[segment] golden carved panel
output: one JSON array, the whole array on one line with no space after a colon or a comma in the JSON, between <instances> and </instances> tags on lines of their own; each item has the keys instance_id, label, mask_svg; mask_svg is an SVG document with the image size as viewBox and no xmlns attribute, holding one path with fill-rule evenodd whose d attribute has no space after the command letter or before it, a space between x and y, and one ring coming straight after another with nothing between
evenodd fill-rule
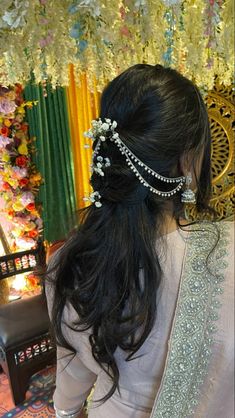
<instances>
[{"instance_id":1,"label":"golden carved panel","mask_svg":"<svg viewBox=\"0 0 235 418\"><path fill-rule=\"evenodd\" d=\"M212 142L212 160L213 196L211 200L211 206L215 208L218 213L220 218L225 219L232 218L234 213L235 199L235 188L234 183L235 177L234 154L234 147L235 143L234 138L234 107L233 92L232 88L226 88L220 85L216 85L215 89L209 93L206 99L211 126Z\"/></svg>"}]
</instances>

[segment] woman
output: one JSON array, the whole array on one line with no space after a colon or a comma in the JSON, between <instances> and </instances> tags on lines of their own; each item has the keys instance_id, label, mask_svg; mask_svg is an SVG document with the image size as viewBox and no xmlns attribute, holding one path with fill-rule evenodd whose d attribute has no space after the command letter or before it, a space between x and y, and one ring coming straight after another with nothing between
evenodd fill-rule
<instances>
[{"instance_id":1,"label":"woman","mask_svg":"<svg viewBox=\"0 0 235 418\"><path fill-rule=\"evenodd\" d=\"M116 78L107 86L102 95L100 119L93 122L92 129L86 134L94 141L91 183L94 191L90 197L91 203L84 213L78 228L50 264L47 287L48 304L58 345L58 366L54 401L57 417L83 417L83 405L95 384L91 405L88 410L89 418L180 418L188 417L231 418L233 405L232 286L232 227L229 223L199 222L189 225L184 216L186 203L196 203L197 210L203 216L210 212L208 205L211 189L210 166L210 133L207 112L199 91L192 83L174 70L157 65L153 66L143 64L132 67Z\"/></svg>"}]
</instances>

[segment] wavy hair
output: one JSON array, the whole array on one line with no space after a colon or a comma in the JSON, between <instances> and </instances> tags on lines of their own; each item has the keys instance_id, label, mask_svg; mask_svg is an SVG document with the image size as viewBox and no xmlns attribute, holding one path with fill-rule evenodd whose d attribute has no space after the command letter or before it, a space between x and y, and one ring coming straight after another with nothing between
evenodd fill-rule
<instances>
[{"instance_id":1,"label":"wavy hair","mask_svg":"<svg viewBox=\"0 0 235 418\"><path fill-rule=\"evenodd\" d=\"M93 357L112 379L112 387L102 401L107 400L118 387L119 372L115 357L115 351L118 346L127 353L126 361L130 361L151 332L157 313L156 298L162 275L156 242L161 235L166 207L172 207L172 215L178 224L185 211L179 193L167 199L156 195L142 185L128 166L123 156L113 142L105 141L102 145L99 154L110 159L112 166L104 168L103 178L94 172L91 178L92 187L102 196L102 205L99 209L93 204L80 212L81 218L78 226L72 236L62 248L55 267L56 272L52 279L54 287L54 300L52 314L52 322L58 344L74 350L65 339L62 330L62 317L65 304L70 303L77 313L76 332L90 329L90 343ZM197 179L197 208L201 213L207 210L211 190L210 157L211 140L207 111L199 91L193 83L174 70L157 65L140 64L130 68L111 81L102 93L100 119L108 118L117 121L117 131L121 139L137 157L154 170L164 176L171 177L183 175L181 160L184 155L192 154L192 165L196 168L199 154L204 155L200 174ZM169 185L152 178L148 180L154 187L164 191L169 190Z\"/></svg>"}]
</instances>

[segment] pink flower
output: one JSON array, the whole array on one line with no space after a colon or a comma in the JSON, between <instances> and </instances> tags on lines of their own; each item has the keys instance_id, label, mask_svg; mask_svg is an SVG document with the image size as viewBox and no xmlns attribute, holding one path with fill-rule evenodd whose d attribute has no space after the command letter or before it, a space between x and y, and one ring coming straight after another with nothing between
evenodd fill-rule
<instances>
[{"instance_id":1,"label":"pink flower","mask_svg":"<svg viewBox=\"0 0 235 418\"><path fill-rule=\"evenodd\" d=\"M42 38L39 42L40 47L43 48L49 45L53 40L53 32L51 31L49 31L47 36L46 38Z\"/></svg>"},{"instance_id":2,"label":"pink flower","mask_svg":"<svg viewBox=\"0 0 235 418\"><path fill-rule=\"evenodd\" d=\"M34 203L34 197L33 193L29 192L24 192L26 193L23 193L20 200L22 204L26 207L28 205L32 203Z\"/></svg>"},{"instance_id":3,"label":"pink flower","mask_svg":"<svg viewBox=\"0 0 235 418\"><path fill-rule=\"evenodd\" d=\"M0 149L3 149L4 148L9 144L13 142L13 139L11 138L0 135Z\"/></svg>"},{"instance_id":4,"label":"pink flower","mask_svg":"<svg viewBox=\"0 0 235 418\"><path fill-rule=\"evenodd\" d=\"M122 7L124 6L120 7L119 12L120 10L121 19L124 20L126 16L126 12L124 7Z\"/></svg>"},{"instance_id":5,"label":"pink flower","mask_svg":"<svg viewBox=\"0 0 235 418\"><path fill-rule=\"evenodd\" d=\"M35 240L34 240L31 238L23 237L25 238L16 238L15 240L16 244L19 248L26 249L30 249L35 246Z\"/></svg>"},{"instance_id":6,"label":"pink flower","mask_svg":"<svg viewBox=\"0 0 235 418\"><path fill-rule=\"evenodd\" d=\"M40 47L43 48L47 45L47 43L46 38L45 40L44 38L40 40L39 43Z\"/></svg>"},{"instance_id":7,"label":"pink flower","mask_svg":"<svg viewBox=\"0 0 235 418\"><path fill-rule=\"evenodd\" d=\"M7 114L13 113L15 110L17 106L16 106L15 102L11 101L10 102L7 98L1 97L0 98L0 113Z\"/></svg>"},{"instance_id":8,"label":"pink flower","mask_svg":"<svg viewBox=\"0 0 235 418\"><path fill-rule=\"evenodd\" d=\"M41 218L39 218L34 222L36 223L38 228L41 229L42 229L43 225L43 222Z\"/></svg>"},{"instance_id":9,"label":"pink flower","mask_svg":"<svg viewBox=\"0 0 235 418\"><path fill-rule=\"evenodd\" d=\"M18 178L16 179L21 179L27 177L28 173L28 172L26 168L21 168L17 166L13 166L12 170L13 172L13 177Z\"/></svg>"},{"instance_id":10,"label":"pink flower","mask_svg":"<svg viewBox=\"0 0 235 418\"><path fill-rule=\"evenodd\" d=\"M47 25L49 22L49 20L45 18L41 18L40 20L40 24L45 25Z\"/></svg>"},{"instance_id":11,"label":"pink flower","mask_svg":"<svg viewBox=\"0 0 235 418\"><path fill-rule=\"evenodd\" d=\"M122 35L129 37L130 35L130 34L129 30L127 26L122 26L124 27L120 28L120 31Z\"/></svg>"}]
</instances>

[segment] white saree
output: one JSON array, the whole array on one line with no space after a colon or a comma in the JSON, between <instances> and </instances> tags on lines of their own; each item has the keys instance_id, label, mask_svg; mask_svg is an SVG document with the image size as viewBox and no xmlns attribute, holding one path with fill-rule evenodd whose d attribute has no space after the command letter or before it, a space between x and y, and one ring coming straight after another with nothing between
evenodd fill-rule
<instances>
[{"instance_id":1,"label":"white saree","mask_svg":"<svg viewBox=\"0 0 235 418\"><path fill-rule=\"evenodd\" d=\"M234 223L222 222L218 224L205 223L194 226L192 231L176 231L166 236L166 251L160 254L163 272L163 279L158 293L157 316L153 330L133 360L126 363L126 353L117 348L115 355L120 373L120 392L116 392L108 401L101 405L95 402L106 394L111 386L107 376L92 357L89 342L89 332L77 333L64 326L64 334L77 353L70 363L64 355L68 351L58 348L57 384L54 396L54 401L59 416L78 417L78 412L95 382L92 406L89 410L89 418L155 418L234 418L233 394L234 384L234 282ZM65 320L70 323L75 317L75 313L71 307L66 307L64 314ZM53 290L47 285L47 292L49 312L51 308ZM156 249L159 251L159 241Z\"/></svg>"}]
</instances>

